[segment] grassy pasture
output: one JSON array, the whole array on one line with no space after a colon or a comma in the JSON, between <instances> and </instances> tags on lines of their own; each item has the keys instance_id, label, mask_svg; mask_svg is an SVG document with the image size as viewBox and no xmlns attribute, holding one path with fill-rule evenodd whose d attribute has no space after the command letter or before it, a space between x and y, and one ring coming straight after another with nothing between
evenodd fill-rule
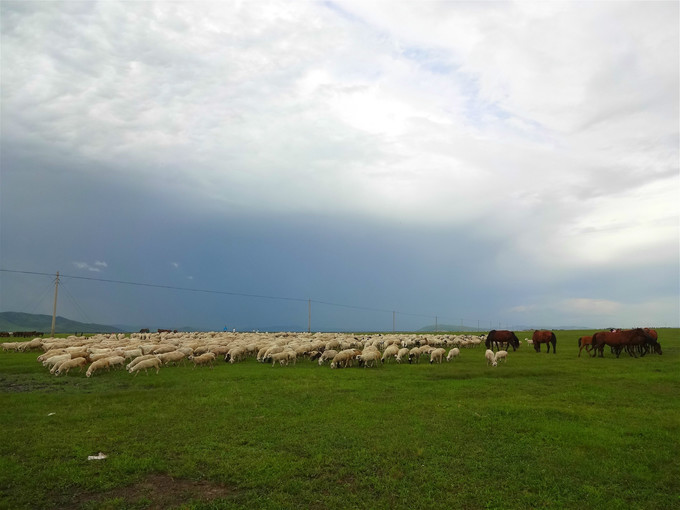
<instances>
[{"instance_id":1,"label":"grassy pasture","mask_svg":"<svg viewBox=\"0 0 680 510\"><path fill-rule=\"evenodd\" d=\"M604 358L577 357L576 338L593 332L558 331L557 355L539 354L524 345L496 368L485 366L483 347L463 350L458 360L440 365L387 365L374 369L330 369L305 360L292 367L273 367L252 361L232 365L220 363L213 369L163 368L159 374L132 376L121 370L88 378L76 371L65 377L54 377L35 360L38 353L0 353L0 508L296 508L452 508L636 508L680 508L680 329L658 330L664 354L635 359L623 354L618 360L606 350ZM100 451L109 455L106 460L86 460Z\"/></svg>"}]
</instances>

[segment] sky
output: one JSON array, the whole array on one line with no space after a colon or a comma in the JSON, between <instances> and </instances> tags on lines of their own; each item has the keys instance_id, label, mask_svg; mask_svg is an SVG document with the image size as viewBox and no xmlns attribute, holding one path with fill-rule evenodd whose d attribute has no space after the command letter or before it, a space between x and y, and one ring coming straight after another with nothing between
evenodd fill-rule
<instances>
[{"instance_id":1,"label":"sky","mask_svg":"<svg viewBox=\"0 0 680 510\"><path fill-rule=\"evenodd\" d=\"M491 328L680 326L680 19L678 2L372 2L368 1L306 2L16 2L0 1L0 311L52 314L55 273L61 273L57 314L77 321L149 327L210 329L413 330L436 323Z\"/></svg>"}]
</instances>

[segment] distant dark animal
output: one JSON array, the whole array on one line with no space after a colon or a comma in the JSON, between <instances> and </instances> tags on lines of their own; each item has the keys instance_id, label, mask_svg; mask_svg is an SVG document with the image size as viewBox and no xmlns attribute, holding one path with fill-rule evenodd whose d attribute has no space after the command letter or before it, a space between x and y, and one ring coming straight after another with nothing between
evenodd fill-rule
<instances>
[{"instance_id":1,"label":"distant dark animal","mask_svg":"<svg viewBox=\"0 0 680 510\"><path fill-rule=\"evenodd\" d=\"M150 332L149 328L144 328L140 329L139 333L150 333Z\"/></svg>"},{"instance_id":2,"label":"distant dark animal","mask_svg":"<svg viewBox=\"0 0 680 510\"><path fill-rule=\"evenodd\" d=\"M172 330L168 329L158 329L157 332L160 333L172 333Z\"/></svg>"},{"instance_id":3,"label":"distant dark animal","mask_svg":"<svg viewBox=\"0 0 680 510\"><path fill-rule=\"evenodd\" d=\"M585 348L587 353L589 354L592 349L592 336L582 336L584 337L579 337L578 341L579 351L578 357L582 356L581 355L581 351Z\"/></svg>"},{"instance_id":4,"label":"distant dark animal","mask_svg":"<svg viewBox=\"0 0 680 510\"><path fill-rule=\"evenodd\" d=\"M599 357L603 357L604 345L610 346L618 359L622 350L626 349L629 354L636 357L635 350L636 347L641 347L643 357L650 347L661 355L661 349L657 340L653 338L651 334L641 328L636 328L629 330L605 331L594 333L592 340L592 352L591 356L596 357L599 351Z\"/></svg>"},{"instance_id":5,"label":"distant dark animal","mask_svg":"<svg viewBox=\"0 0 680 510\"><path fill-rule=\"evenodd\" d=\"M553 353L556 353L556 338L555 334L551 331L547 330L536 330L533 334L532 339L534 348L536 352L540 352L540 347L542 343L547 344L547 352L550 353L550 345L552 344L553 349Z\"/></svg>"},{"instance_id":6,"label":"distant dark animal","mask_svg":"<svg viewBox=\"0 0 680 510\"><path fill-rule=\"evenodd\" d=\"M485 343L487 349L492 349L494 344L496 349L500 349L499 344L506 344L512 346L514 352L519 347L520 343L514 332L506 330L491 330L487 336Z\"/></svg>"}]
</instances>

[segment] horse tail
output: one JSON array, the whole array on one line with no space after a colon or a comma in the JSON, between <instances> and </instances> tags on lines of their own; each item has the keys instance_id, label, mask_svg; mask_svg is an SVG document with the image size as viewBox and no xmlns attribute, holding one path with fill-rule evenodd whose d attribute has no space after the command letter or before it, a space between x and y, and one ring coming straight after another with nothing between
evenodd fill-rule
<instances>
[{"instance_id":1,"label":"horse tail","mask_svg":"<svg viewBox=\"0 0 680 510\"><path fill-rule=\"evenodd\" d=\"M580 349L582 342L582 337L579 337L578 340L578 346Z\"/></svg>"}]
</instances>

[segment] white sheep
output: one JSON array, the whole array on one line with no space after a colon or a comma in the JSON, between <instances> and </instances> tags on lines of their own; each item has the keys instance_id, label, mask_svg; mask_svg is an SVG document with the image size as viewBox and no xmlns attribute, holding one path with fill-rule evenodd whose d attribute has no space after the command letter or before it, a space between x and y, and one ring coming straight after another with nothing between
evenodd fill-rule
<instances>
[{"instance_id":1,"label":"white sheep","mask_svg":"<svg viewBox=\"0 0 680 510\"><path fill-rule=\"evenodd\" d=\"M285 350L279 353L275 353L270 356L272 360L272 368L278 361L281 366L286 365L292 360L295 365L296 361L296 355L295 351L289 350Z\"/></svg>"},{"instance_id":2,"label":"white sheep","mask_svg":"<svg viewBox=\"0 0 680 510\"><path fill-rule=\"evenodd\" d=\"M109 369L109 362L107 358L103 358L96 361L91 364L88 368L86 372L86 377L90 378L92 374L98 370L105 368Z\"/></svg>"},{"instance_id":3,"label":"white sheep","mask_svg":"<svg viewBox=\"0 0 680 510\"><path fill-rule=\"evenodd\" d=\"M146 354L133 359L125 368L129 371L137 364L142 361L144 361L148 359L156 358L156 356L152 354Z\"/></svg>"},{"instance_id":4,"label":"white sheep","mask_svg":"<svg viewBox=\"0 0 680 510\"><path fill-rule=\"evenodd\" d=\"M408 360L409 364L414 363L412 362L419 363L420 358L421 354L421 350L420 347L413 347L409 352Z\"/></svg>"},{"instance_id":5,"label":"white sheep","mask_svg":"<svg viewBox=\"0 0 680 510\"><path fill-rule=\"evenodd\" d=\"M399 351L399 347L398 345L393 343L388 346L383 353L381 360L382 364L384 362L392 357L397 355Z\"/></svg>"},{"instance_id":6,"label":"white sheep","mask_svg":"<svg viewBox=\"0 0 680 510\"><path fill-rule=\"evenodd\" d=\"M161 364L161 362L156 356L143 360L139 362L129 369L129 372L135 374L135 376L143 369L148 376L147 368L156 368L156 372L158 375Z\"/></svg>"},{"instance_id":7,"label":"white sheep","mask_svg":"<svg viewBox=\"0 0 680 510\"><path fill-rule=\"evenodd\" d=\"M105 358L108 362L109 363L109 367L113 367L119 365L123 368L125 361L125 357L121 356L110 356L112 357Z\"/></svg>"},{"instance_id":8,"label":"white sheep","mask_svg":"<svg viewBox=\"0 0 680 510\"><path fill-rule=\"evenodd\" d=\"M460 349L457 347L453 347L449 352L446 358L447 362L450 361L456 357L458 357L460 353Z\"/></svg>"},{"instance_id":9,"label":"white sheep","mask_svg":"<svg viewBox=\"0 0 680 510\"><path fill-rule=\"evenodd\" d=\"M495 354L493 350L487 349L485 353L485 357L487 362L487 366L491 364L493 366L497 366L497 363L495 359Z\"/></svg>"},{"instance_id":10,"label":"white sheep","mask_svg":"<svg viewBox=\"0 0 680 510\"><path fill-rule=\"evenodd\" d=\"M444 348L436 348L431 352L430 357L430 364L436 362L441 364L443 357L446 352Z\"/></svg>"},{"instance_id":11,"label":"white sheep","mask_svg":"<svg viewBox=\"0 0 680 510\"><path fill-rule=\"evenodd\" d=\"M337 355L338 351L332 349L330 350L325 350L320 357L318 361L319 366L323 365L325 361L331 360Z\"/></svg>"},{"instance_id":12,"label":"white sheep","mask_svg":"<svg viewBox=\"0 0 680 510\"><path fill-rule=\"evenodd\" d=\"M395 356L397 363L401 363L403 361L404 357L408 357L409 352L409 348L406 347L400 348Z\"/></svg>"},{"instance_id":13,"label":"white sheep","mask_svg":"<svg viewBox=\"0 0 680 510\"><path fill-rule=\"evenodd\" d=\"M213 366L213 362L216 356L213 352L207 352L199 356L190 356L187 358L194 362L194 368L199 365L204 365L208 364L212 370Z\"/></svg>"},{"instance_id":14,"label":"white sheep","mask_svg":"<svg viewBox=\"0 0 680 510\"><path fill-rule=\"evenodd\" d=\"M158 354L157 356L164 365L171 363L177 364L180 360L181 361L186 357L184 353L178 350L177 350L166 353Z\"/></svg>"},{"instance_id":15,"label":"white sheep","mask_svg":"<svg viewBox=\"0 0 680 510\"><path fill-rule=\"evenodd\" d=\"M365 349L361 354L357 356L357 359L365 368L371 365L375 367L377 363L381 358L381 355L379 351L375 349Z\"/></svg>"},{"instance_id":16,"label":"white sheep","mask_svg":"<svg viewBox=\"0 0 680 510\"><path fill-rule=\"evenodd\" d=\"M507 362L507 358L508 352L504 350L499 350L495 355L495 362L498 363L500 359L506 362Z\"/></svg>"},{"instance_id":17,"label":"white sheep","mask_svg":"<svg viewBox=\"0 0 680 510\"><path fill-rule=\"evenodd\" d=\"M82 357L77 357L63 362L55 372L57 376L63 372L66 376L70 369L76 367L80 367L80 371L82 372L82 368L87 364L86 358Z\"/></svg>"}]
</instances>

